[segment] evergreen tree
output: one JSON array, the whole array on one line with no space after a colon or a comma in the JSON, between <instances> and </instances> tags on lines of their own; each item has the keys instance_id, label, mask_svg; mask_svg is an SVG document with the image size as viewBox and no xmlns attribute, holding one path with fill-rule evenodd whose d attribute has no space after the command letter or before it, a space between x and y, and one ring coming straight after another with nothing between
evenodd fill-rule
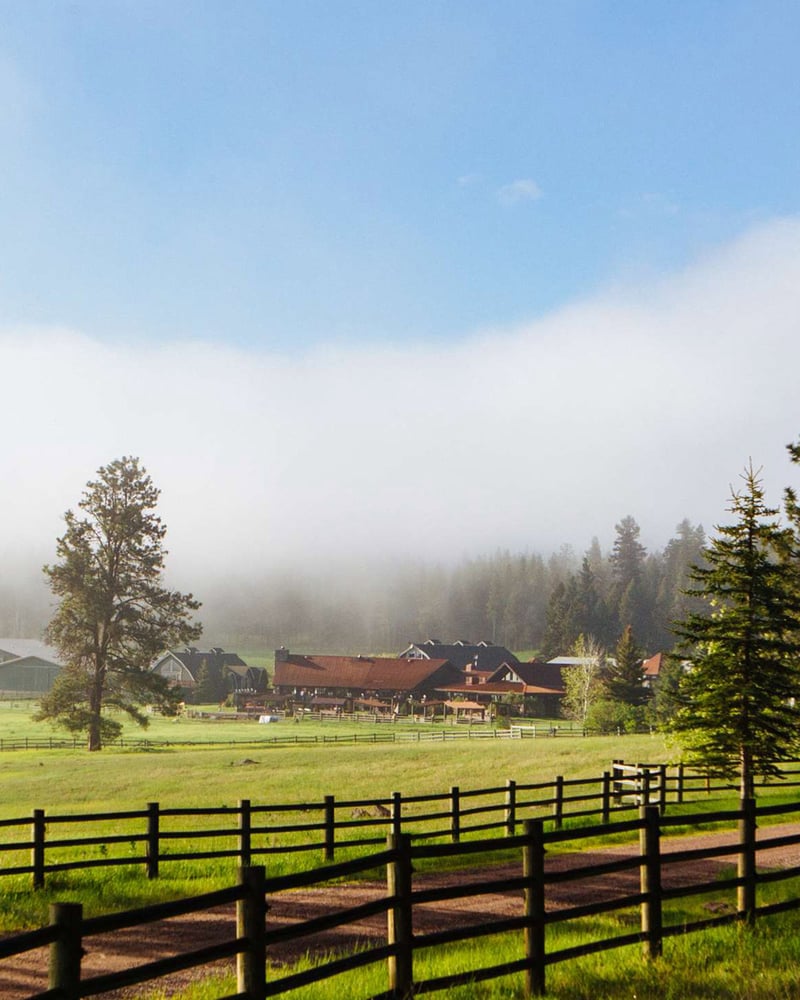
<instances>
[{"instance_id":1,"label":"evergreen tree","mask_svg":"<svg viewBox=\"0 0 800 1000\"><path fill-rule=\"evenodd\" d=\"M611 563L617 588L622 594L632 582L638 582L641 578L647 549L639 542L640 528L634 518L628 514L614 527L617 533L611 556Z\"/></svg>"},{"instance_id":2,"label":"evergreen tree","mask_svg":"<svg viewBox=\"0 0 800 1000\"><path fill-rule=\"evenodd\" d=\"M732 524L717 529L717 536L706 550L706 566L696 568L692 575L697 585L689 592L705 600L705 612L690 614L674 629L680 638L679 652L688 666L680 685L680 706L672 721L672 729L684 749L686 759L724 775L738 774L741 798L754 796L754 774L781 775L780 762L794 759L800 747L800 712L795 701L800 693L797 638L800 627L800 595L796 533L791 527L781 527L777 510L766 505L761 482L751 465L743 473L744 490L732 493L729 510L735 519Z\"/></svg>"},{"instance_id":3,"label":"evergreen tree","mask_svg":"<svg viewBox=\"0 0 800 1000\"><path fill-rule=\"evenodd\" d=\"M223 671L217 663L209 663L208 657L204 657L197 672L197 682L194 691L194 700L199 704L215 704L225 700L228 694L227 685L227 678L223 676Z\"/></svg>"},{"instance_id":4,"label":"evergreen tree","mask_svg":"<svg viewBox=\"0 0 800 1000\"><path fill-rule=\"evenodd\" d=\"M651 705L652 720L660 727L669 728L675 714L680 706L680 687L684 671L684 667L681 661L673 657L663 656L660 671L655 681Z\"/></svg>"},{"instance_id":5,"label":"evergreen tree","mask_svg":"<svg viewBox=\"0 0 800 1000\"><path fill-rule=\"evenodd\" d=\"M52 591L61 601L47 629L47 637L67 663L50 691L41 701L37 719L54 721L71 731L88 733L88 750L98 750L122 729L118 720L108 716L108 710L126 713L143 727L148 723L141 706L151 703L170 711L176 702L176 692L166 680L149 669L154 658L166 648L196 640L202 629L190 621L190 614L200 606L191 596L163 588L161 581L165 552L162 545L166 528L153 512L159 493L137 459L125 457L99 469L96 481L89 482L78 505L86 516L80 517L71 511L65 513L66 532L57 542L58 563L44 568Z\"/></svg>"},{"instance_id":6,"label":"evergreen tree","mask_svg":"<svg viewBox=\"0 0 800 1000\"><path fill-rule=\"evenodd\" d=\"M633 706L643 705L650 695L644 684L643 663L642 653L635 641L632 626L627 624L616 646L614 658L608 664L604 683L607 695L611 700Z\"/></svg>"},{"instance_id":7,"label":"evergreen tree","mask_svg":"<svg viewBox=\"0 0 800 1000\"><path fill-rule=\"evenodd\" d=\"M542 644L542 652L546 660L561 654L570 646L569 629L570 609L567 588L563 582L559 582L552 591L548 604L546 628Z\"/></svg>"},{"instance_id":8,"label":"evergreen tree","mask_svg":"<svg viewBox=\"0 0 800 1000\"><path fill-rule=\"evenodd\" d=\"M580 629L580 637L588 635L597 635L599 630L601 616L600 612L601 598L596 583L594 572L591 567L588 556L584 556L577 582L576 603L573 616L576 627Z\"/></svg>"},{"instance_id":9,"label":"evergreen tree","mask_svg":"<svg viewBox=\"0 0 800 1000\"><path fill-rule=\"evenodd\" d=\"M690 575L692 567L703 565L706 540L702 525L693 526L688 519L684 519L677 525L675 536L668 541L663 554L660 578L654 604L654 630L649 645L651 649L669 649L674 643L674 636L670 628L671 623L683 620L691 612L701 612L703 608L702 600L687 593L691 585Z\"/></svg>"},{"instance_id":10,"label":"evergreen tree","mask_svg":"<svg viewBox=\"0 0 800 1000\"><path fill-rule=\"evenodd\" d=\"M644 570L647 551L639 540L640 528L634 518L628 514L615 526L616 536L610 558L612 581L609 604L615 613L616 619L613 630L615 635L627 624L632 624L638 634L642 634L647 615L644 581Z\"/></svg>"}]
</instances>

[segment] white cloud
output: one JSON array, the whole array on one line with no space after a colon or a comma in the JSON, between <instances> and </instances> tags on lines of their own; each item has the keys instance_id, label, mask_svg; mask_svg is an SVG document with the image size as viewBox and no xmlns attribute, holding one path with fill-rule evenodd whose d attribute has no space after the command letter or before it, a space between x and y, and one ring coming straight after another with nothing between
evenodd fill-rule
<instances>
[{"instance_id":1,"label":"white cloud","mask_svg":"<svg viewBox=\"0 0 800 1000\"><path fill-rule=\"evenodd\" d=\"M661 546L684 515L709 527L722 517L729 490L749 456L763 466L772 500L793 477L783 446L800 432L796 384L800 361L800 221L793 219L766 225L679 274L645 288L617 290L512 330L489 330L448 346L322 348L301 358L185 343L154 347L111 347L70 330L10 330L0 333L0 370L3 376L1 551L34 544L50 559L64 509L75 506L83 485L100 465L123 454L138 454L163 492L161 507L174 563L199 574L280 564L362 560L376 555L441 558L492 551L499 546L548 550L568 541L581 549L597 534L606 545L620 516L634 514L649 546Z\"/></svg>"},{"instance_id":2,"label":"white cloud","mask_svg":"<svg viewBox=\"0 0 800 1000\"><path fill-rule=\"evenodd\" d=\"M516 180L499 188L496 194L499 203L506 207L511 207L520 203L539 200L543 196L543 192L535 180L528 178Z\"/></svg>"},{"instance_id":3,"label":"white cloud","mask_svg":"<svg viewBox=\"0 0 800 1000\"><path fill-rule=\"evenodd\" d=\"M480 182L482 176L478 173L468 173L458 177L457 181L458 187L470 187Z\"/></svg>"}]
</instances>

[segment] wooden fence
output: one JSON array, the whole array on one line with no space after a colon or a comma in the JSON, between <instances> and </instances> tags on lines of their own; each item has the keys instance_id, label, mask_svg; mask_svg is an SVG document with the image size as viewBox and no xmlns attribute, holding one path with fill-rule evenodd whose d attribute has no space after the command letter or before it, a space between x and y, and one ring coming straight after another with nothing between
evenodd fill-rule
<instances>
[{"instance_id":1,"label":"wooden fence","mask_svg":"<svg viewBox=\"0 0 800 1000\"><path fill-rule=\"evenodd\" d=\"M453 740L504 740L517 738L516 725L506 730L470 721L429 724L392 723L386 719L386 723L380 730L364 733L304 733L302 724L295 727L295 732L281 736L263 732L255 733L255 724L250 730L253 736L237 739L195 740L179 737L167 740L156 740L129 736L110 741L107 746L122 749L148 750L173 747L250 747L316 746L320 744L339 744L344 745L386 743L443 743ZM49 736L41 739L26 736L14 739L0 738L0 752L11 750L79 750L86 746L86 738ZM578 729L562 726L527 726L525 735L541 738L603 736L599 730ZM326 722L325 716L311 715L305 717L316 722ZM336 730L335 722L331 718L331 729ZM372 718L363 721L374 722Z\"/></svg>"},{"instance_id":2,"label":"wooden fence","mask_svg":"<svg viewBox=\"0 0 800 1000\"><path fill-rule=\"evenodd\" d=\"M370 716L359 719L351 716L335 716L331 713L310 713L303 718L315 722L330 722L330 730L336 730L337 723L358 721L379 726L379 730L363 733L305 733L302 722L293 728L292 734L276 735L262 731L270 727L258 727L254 717L239 716L239 721L253 734L249 737L195 740L178 736L167 741L136 737L121 737L108 743L108 747L143 749L207 746L222 747L243 747L252 746L276 748L291 746L311 746L325 744L360 745L419 742L445 742L455 740L498 740L524 738L583 738L610 734L605 731L577 727L558 720L552 724L512 724L508 729L470 720L437 720L431 723L384 720ZM86 744L85 736L68 738L60 737L33 738L0 738L0 751L83 749ZM237 717L216 716L221 721L231 721ZM652 733L651 726L639 731Z\"/></svg>"},{"instance_id":3,"label":"wooden fence","mask_svg":"<svg viewBox=\"0 0 800 1000\"><path fill-rule=\"evenodd\" d=\"M750 799L737 810L680 817L664 817L657 806L643 806L636 818L578 830L545 830L544 820L526 820L523 833L510 836L503 846L516 861L516 874L497 879L490 868L446 888L418 887L424 864L498 851L495 839L452 844L413 844L409 835L390 834L386 849L359 859L306 872L266 879L262 868L242 868L236 888L121 914L83 920L79 904L55 905L47 928L0 942L0 959L44 945L50 945L50 989L35 1000L70 1000L147 981L233 955L237 957L237 992L224 1000L264 1000L377 962L386 963L386 989L371 1000L399 1000L500 977L521 975L524 996L544 996L548 967L602 951L638 944L650 959L660 957L665 939L738 921L751 925L760 917L800 908L800 893L788 880L800 878L800 867L761 871L757 864L760 851L800 843L800 836L779 830L777 836L756 838L757 820L798 816L800 804L760 807ZM106 975L81 980L81 956L90 936L236 901L238 926L230 938L213 946ZM271 916L277 895L291 889L321 885L386 867L386 891L368 902L306 920L283 923ZM387 916L386 940L351 954L332 955L326 950L311 967L278 977L278 968L265 975L270 957L280 960L282 944L383 914ZM490 936L514 934L519 957L499 964L464 968L446 975L421 979L414 961L419 952ZM699 828L726 823L738 833L728 847L709 847L665 850L662 837L679 822ZM415 933L415 915L429 905L468 897L480 919L426 933ZM737 865L735 876L670 884L669 873L675 866L715 858L728 858ZM736 895L727 911L687 921L683 912L670 917L670 903L713 893L716 900L725 891ZM639 852L595 863L589 853L591 839L626 833L639 836ZM488 921L480 898L497 893L514 894L520 900L518 914ZM555 885L586 882L595 900L556 908L550 905ZM607 935L597 917L638 911L638 930ZM585 943L559 948L557 924L583 929ZM758 905L758 887L782 882L786 887L780 902ZM569 844L574 862L567 870L552 865L556 846ZM634 884L603 891L604 879L631 872Z\"/></svg>"},{"instance_id":4,"label":"wooden fence","mask_svg":"<svg viewBox=\"0 0 800 1000\"><path fill-rule=\"evenodd\" d=\"M557 830L567 821L594 819L607 824L616 813L655 803L661 809L732 787L700 773L661 764L626 765L619 760L598 778L565 778L561 775L548 782L522 783L511 780L495 787L467 790L454 786L446 792L405 796L396 791L387 799L351 800L325 796L322 802L259 804L243 799L233 806L172 808L153 802L144 809L87 814L51 814L37 808L31 816L0 820L0 877L30 875L34 888L43 887L48 873L119 866L142 866L150 879L157 878L162 864L178 862L206 862L228 858L245 867L265 856L302 852L320 852L326 862L333 861L337 851L365 850L383 843L387 825L396 836L407 834L416 842L447 839L452 843L478 836L513 837L524 819L547 817ZM800 784L789 776L782 784L788 786Z\"/></svg>"}]
</instances>

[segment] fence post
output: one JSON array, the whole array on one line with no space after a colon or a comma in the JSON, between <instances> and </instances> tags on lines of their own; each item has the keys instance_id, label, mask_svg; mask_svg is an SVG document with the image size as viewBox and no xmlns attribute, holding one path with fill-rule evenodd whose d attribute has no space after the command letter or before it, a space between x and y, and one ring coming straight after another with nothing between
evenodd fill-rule
<instances>
[{"instance_id":1,"label":"fence post","mask_svg":"<svg viewBox=\"0 0 800 1000\"><path fill-rule=\"evenodd\" d=\"M640 868L640 890L644 898L641 904L641 927L644 957L654 959L662 955L662 910L659 812L656 806L641 806L640 817L642 824L640 831L640 853L642 861Z\"/></svg>"},{"instance_id":2,"label":"fence post","mask_svg":"<svg viewBox=\"0 0 800 1000\"><path fill-rule=\"evenodd\" d=\"M650 806L650 783L651 775L648 767L641 764L637 764L638 772L641 784L641 797L640 804L646 806Z\"/></svg>"},{"instance_id":3,"label":"fence post","mask_svg":"<svg viewBox=\"0 0 800 1000\"><path fill-rule=\"evenodd\" d=\"M611 804L611 781L609 771L604 771L602 779L602 821L605 825L610 822Z\"/></svg>"},{"instance_id":4,"label":"fence post","mask_svg":"<svg viewBox=\"0 0 800 1000\"><path fill-rule=\"evenodd\" d=\"M400 1000L413 997L413 944L411 891L412 887L411 844L410 836L390 834L387 840L387 848L394 853L395 859L387 865L387 891L391 905L387 912L387 942L396 949L388 959L388 969L389 989L392 995Z\"/></svg>"},{"instance_id":5,"label":"fence post","mask_svg":"<svg viewBox=\"0 0 800 1000\"><path fill-rule=\"evenodd\" d=\"M514 836L516 824L516 782L512 779L508 779L506 785L505 810L505 820L507 836Z\"/></svg>"},{"instance_id":6,"label":"fence post","mask_svg":"<svg viewBox=\"0 0 800 1000\"><path fill-rule=\"evenodd\" d=\"M562 829L563 811L563 800L564 778L560 775L555 778L555 783L553 809L553 815L555 822L555 829Z\"/></svg>"},{"instance_id":7,"label":"fence post","mask_svg":"<svg viewBox=\"0 0 800 1000\"><path fill-rule=\"evenodd\" d=\"M677 803L682 805L684 797L684 766L682 762L677 765Z\"/></svg>"},{"instance_id":8,"label":"fence post","mask_svg":"<svg viewBox=\"0 0 800 1000\"><path fill-rule=\"evenodd\" d=\"M662 763L659 767L659 807L661 815L666 814L667 798L667 765Z\"/></svg>"},{"instance_id":9,"label":"fence post","mask_svg":"<svg viewBox=\"0 0 800 1000\"><path fill-rule=\"evenodd\" d=\"M243 799L239 801L239 863L242 868L249 867L251 862L251 803L249 799Z\"/></svg>"},{"instance_id":10,"label":"fence post","mask_svg":"<svg viewBox=\"0 0 800 1000\"><path fill-rule=\"evenodd\" d=\"M616 804L620 804L622 791L621 780L622 775L621 770L621 766L624 762L620 759L616 759L612 762L613 784L613 797Z\"/></svg>"},{"instance_id":11,"label":"fence post","mask_svg":"<svg viewBox=\"0 0 800 1000\"><path fill-rule=\"evenodd\" d=\"M244 897L237 901L237 938L244 939L243 950L237 953L237 991L251 1000L266 1000L266 930L265 925L267 908L265 894L265 871L263 866L240 867L238 874L238 883L245 887Z\"/></svg>"},{"instance_id":12,"label":"fence post","mask_svg":"<svg viewBox=\"0 0 800 1000\"><path fill-rule=\"evenodd\" d=\"M741 882L737 889L737 910L740 917L745 923L751 926L755 923L756 909L756 803L754 798L746 798L741 801L741 818L739 822L739 840L740 852L738 856L737 874Z\"/></svg>"},{"instance_id":13,"label":"fence post","mask_svg":"<svg viewBox=\"0 0 800 1000\"><path fill-rule=\"evenodd\" d=\"M458 843L460 839L460 792L458 786L451 786L451 839L453 843Z\"/></svg>"},{"instance_id":14,"label":"fence post","mask_svg":"<svg viewBox=\"0 0 800 1000\"><path fill-rule=\"evenodd\" d=\"M525 820L524 827L526 842L523 849L523 873L525 881L524 896L526 922L524 931L525 953L527 964L525 979L525 996L543 996L545 992L545 938L544 825L542 820Z\"/></svg>"},{"instance_id":15,"label":"fence post","mask_svg":"<svg viewBox=\"0 0 800 1000\"><path fill-rule=\"evenodd\" d=\"M64 1000L79 1000L81 994L80 989L82 946L82 903L52 903L50 907L50 925L57 927L57 936L50 946L49 971L49 988L53 991L59 991L58 995Z\"/></svg>"},{"instance_id":16,"label":"fence post","mask_svg":"<svg viewBox=\"0 0 800 1000\"><path fill-rule=\"evenodd\" d=\"M32 824L32 840L31 863L33 868L32 883L34 889L44 888L45 879L45 835L46 829L44 809L34 809Z\"/></svg>"},{"instance_id":17,"label":"fence post","mask_svg":"<svg viewBox=\"0 0 800 1000\"><path fill-rule=\"evenodd\" d=\"M402 796L401 792L392 792L392 799L391 827L393 835L398 836L402 834Z\"/></svg>"},{"instance_id":18,"label":"fence post","mask_svg":"<svg viewBox=\"0 0 800 1000\"><path fill-rule=\"evenodd\" d=\"M157 879L159 874L159 855L160 851L159 838L160 821L159 812L159 804L151 801L148 805L147 855L147 879Z\"/></svg>"},{"instance_id":19,"label":"fence post","mask_svg":"<svg viewBox=\"0 0 800 1000\"><path fill-rule=\"evenodd\" d=\"M325 826L324 859L331 862L334 858L335 848L335 799L333 795L326 795L324 798L324 820Z\"/></svg>"}]
</instances>

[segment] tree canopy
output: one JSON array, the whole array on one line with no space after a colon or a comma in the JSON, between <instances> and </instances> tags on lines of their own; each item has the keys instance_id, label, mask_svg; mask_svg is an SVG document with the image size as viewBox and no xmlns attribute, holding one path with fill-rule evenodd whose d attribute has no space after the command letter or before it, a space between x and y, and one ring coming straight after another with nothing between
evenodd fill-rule
<instances>
[{"instance_id":1,"label":"tree canopy","mask_svg":"<svg viewBox=\"0 0 800 1000\"><path fill-rule=\"evenodd\" d=\"M755 774L780 775L780 763L794 758L800 748L800 712L795 701L800 695L800 669L798 665L798 636L800 629L797 534L791 525L782 526L777 509L767 506L759 477L750 465L743 474L744 489L732 493L729 510L735 518L731 524L720 528L705 553L706 564L693 570L694 585L689 595L703 599L705 610L692 612L674 628L679 638L679 655L685 665L671 728L682 745L686 759L727 775L738 774L741 797L753 797Z\"/></svg>"},{"instance_id":2,"label":"tree canopy","mask_svg":"<svg viewBox=\"0 0 800 1000\"><path fill-rule=\"evenodd\" d=\"M637 706L643 705L649 697L649 691L644 685L643 660L642 654L635 640L632 625L627 625L616 645L614 657L609 660L604 681L605 689L609 698L628 705Z\"/></svg>"},{"instance_id":3,"label":"tree canopy","mask_svg":"<svg viewBox=\"0 0 800 1000\"><path fill-rule=\"evenodd\" d=\"M89 750L97 750L121 731L121 723L112 714L125 713L143 727L148 721L143 706L152 705L173 712L177 693L163 678L149 670L154 658L166 648L198 639L202 628L190 619L200 605L192 596L164 588L162 580L165 527L154 511L160 494L137 458L123 457L99 469L95 480L88 483L78 504L83 517L70 510L65 513L66 532L57 540L57 563L43 567L52 591L60 600L46 633L66 663L53 688L41 701L37 718L55 722L73 732L87 733Z\"/></svg>"},{"instance_id":4,"label":"tree canopy","mask_svg":"<svg viewBox=\"0 0 800 1000\"><path fill-rule=\"evenodd\" d=\"M562 704L562 712L565 717L584 725L594 704L603 696L603 677L606 666L606 653L593 637L581 635L573 646L572 653L581 662L562 669L562 675L565 694Z\"/></svg>"}]
</instances>

